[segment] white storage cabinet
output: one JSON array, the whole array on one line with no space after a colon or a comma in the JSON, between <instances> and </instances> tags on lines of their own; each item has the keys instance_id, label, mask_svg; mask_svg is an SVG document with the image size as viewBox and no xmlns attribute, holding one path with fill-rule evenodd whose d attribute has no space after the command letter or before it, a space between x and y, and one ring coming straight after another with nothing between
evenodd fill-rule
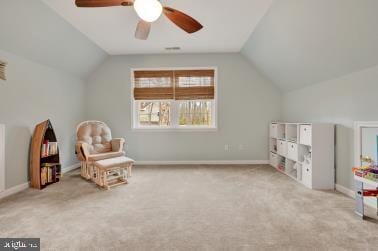
<instances>
[{"instance_id":1,"label":"white storage cabinet","mask_svg":"<svg viewBox=\"0 0 378 251\"><path fill-rule=\"evenodd\" d=\"M271 166L278 168L279 164L285 163L285 169L280 171L311 189L334 189L335 184L334 153L334 124L294 123L277 122L270 124L270 154L269 152Z\"/></svg>"}]
</instances>

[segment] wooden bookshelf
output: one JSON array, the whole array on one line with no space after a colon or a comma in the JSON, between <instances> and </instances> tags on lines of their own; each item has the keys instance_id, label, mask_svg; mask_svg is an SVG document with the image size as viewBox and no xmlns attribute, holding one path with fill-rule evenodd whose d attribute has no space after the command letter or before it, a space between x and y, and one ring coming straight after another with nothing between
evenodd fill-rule
<instances>
[{"instance_id":1,"label":"wooden bookshelf","mask_svg":"<svg viewBox=\"0 0 378 251\"><path fill-rule=\"evenodd\" d=\"M46 142L49 142L49 145L57 144L57 139L53 128L50 120L46 120L35 127L34 133L32 139L30 154L30 163L31 183L31 187L38 189L42 189L46 187L59 181L61 174L61 167L60 162L59 149L57 146L53 153L48 153L46 149L43 153L44 143L46 147Z\"/></svg>"}]
</instances>

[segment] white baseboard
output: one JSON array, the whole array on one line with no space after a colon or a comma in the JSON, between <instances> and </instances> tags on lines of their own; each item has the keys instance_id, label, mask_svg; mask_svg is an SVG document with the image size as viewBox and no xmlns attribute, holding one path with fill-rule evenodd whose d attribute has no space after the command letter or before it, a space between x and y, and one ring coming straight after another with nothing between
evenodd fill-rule
<instances>
[{"instance_id":1,"label":"white baseboard","mask_svg":"<svg viewBox=\"0 0 378 251\"><path fill-rule=\"evenodd\" d=\"M336 185L336 190L343 194L347 195L348 197L355 198L355 192L352 190L341 185L337 184ZM364 198L364 204L375 209L377 208L377 199L373 198Z\"/></svg>"},{"instance_id":2,"label":"white baseboard","mask_svg":"<svg viewBox=\"0 0 378 251\"><path fill-rule=\"evenodd\" d=\"M26 183L21 184L7 189L1 192L0 193L0 199L2 199L9 196L22 191L29 188L30 186L30 182L26 182ZM76 163L76 164L62 168L62 173L66 173L70 171L80 167L80 163Z\"/></svg>"},{"instance_id":3,"label":"white baseboard","mask_svg":"<svg viewBox=\"0 0 378 251\"><path fill-rule=\"evenodd\" d=\"M343 194L347 195L348 197L355 198L355 194L354 191L341 185L337 184L336 185L336 190Z\"/></svg>"},{"instance_id":4,"label":"white baseboard","mask_svg":"<svg viewBox=\"0 0 378 251\"><path fill-rule=\"evenodd\" d=\"M62 174L64 174L68 172L78 168L80 167L80 163L75 163L77 164L73 164L73 165L62 168Z\"/></svg>"},{"instance_id":5,"label":"white baseboard","mask_svg":"<svg viewBox=\"0 0 378 251\"><path fill-rule=\"evenodd\" d=\"M10 188L5 190L4 191L0 193L0 199L2 199L9 196L22 191L29 188L30 186L30 182L26 182L26 183L21 184Z\"/></svg>"},{"instance_id":6,"label":"white baseboard","mask_svg":"<svg viewBox=\"0 0 378 251\"><path fill-rule=\"evenodd\" d=\"M137 161L136 160L135 165L246 165L269 164L269 160L197 160L195 161Z\"/></svg>"}]
</instances>

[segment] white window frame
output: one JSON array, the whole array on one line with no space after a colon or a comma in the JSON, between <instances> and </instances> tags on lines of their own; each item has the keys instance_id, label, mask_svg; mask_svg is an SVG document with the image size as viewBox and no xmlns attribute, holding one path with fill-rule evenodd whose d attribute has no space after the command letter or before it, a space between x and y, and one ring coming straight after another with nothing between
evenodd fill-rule
<instances>
[{"instance_id":1,"label":"white window frame","mask_svg":"<svg viewBox=\"0 0 378 251\"><path fill-rule=\"evenodd\" d=\"M155 68L131 68L131 94L130 98L131 102L131 127L133 131L163 132L209 132L218 130L218 71L217 67L211 66L213 67L177 67ZM214 98L212 101L212 125L208 126L183 126L178 124L178 108L180 100L147 100L145 101L171 102L171 120L172 124L168 127L152 126L142 126L138 125L138 112L136 108L136 100L134 100L134 95L133 91L135 86L134 77L134 71L149 71L170 70L174 71L181 70L206 70L210 70L208 69L214 70ZM210 101L205 99L203 101Z\"/></svg>"}]
</instances>

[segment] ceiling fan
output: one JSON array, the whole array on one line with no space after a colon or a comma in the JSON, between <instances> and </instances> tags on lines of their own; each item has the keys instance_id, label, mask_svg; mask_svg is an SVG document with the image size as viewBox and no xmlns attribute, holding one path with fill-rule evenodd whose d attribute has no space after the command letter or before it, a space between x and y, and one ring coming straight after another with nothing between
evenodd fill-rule
<instances>
[{"instance_id":1,"label":"ceiling fan","mask_svg":"<svg viewBox=\"0 0 378 251\"><path fill-rule=\"evenodd\" d=\"M151 26L151 23L156 21L160 17L162 13L175 24L182 29L188 33L193 33L198 31L202 29L203 27L198 21L182 12L172 8L164 6L162 6L159 0L76 0L75 2L77 7L99 7L122 6L134 6L135 11L141 19L138 24L136 29L135 36L137 39L146 40L149 34Z\"/></svg>"}]
</instances>

